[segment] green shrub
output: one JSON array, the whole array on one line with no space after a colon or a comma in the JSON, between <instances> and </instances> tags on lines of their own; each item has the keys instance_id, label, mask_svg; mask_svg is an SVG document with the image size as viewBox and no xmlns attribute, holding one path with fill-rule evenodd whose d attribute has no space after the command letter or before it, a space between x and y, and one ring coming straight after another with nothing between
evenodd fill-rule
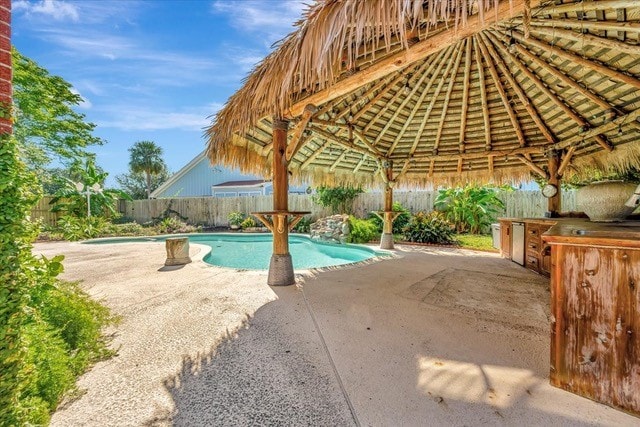
<instances>
[{"instance_id":1,"label":"green shrub","mask_svg":"<svg viewBox=\"0 0 640 427\"><path fill-rule=\"evenodd\" d=\"M398 202L394 202L391 209L395 212L403 212L393 221L393 234L401 234L403 229L408 223L411 217L411 213L402 204ZM375 223L377 227L379 232L382 233L383 229L383 221L375 213L370 213L369 218L371 220Z\"/></svg>"},{"instance_id":2,"label":"green shrub","mask_svg":"<svg viewBox=\"0 0 640 427\"><path fill-rule=\"evenodd\" d=\"M445 217L442 213L434 211L429 213L419 212L412 217L403 231L405 240L411 242L444 244L450 244L455 242L454 235L454 227Z\"/></svg>"},{"instance_id":3,"label":"green shrub","mask_svg":"<svg viewBox=\"0 0 640 427\"><path fill-rule=\"evenodd\" d=\"M188 224L181 220L175 217L167 217L160 222L157 226L159 233L164 234L186 233L190 233L198 231L198 228Z\"/></svg>"},{"instance_id":4,"label":"green shrub","mask_svg":"<svg viewBox=\"0 0 640 427\"><path fill-rule=\"evenodd\" d=\"M367 243L379 237L379 233L377 227L375 223L369 219L360 219L350 216L349 221L350 231L349 242L354 243Z\"/></svg>"},{"instance_id":5,"label":"green shrub","mask_svg":"<svg viewBox=\"0 0 640 427\"><path fill-rule=\"evenodd\" d=\"M240 225L240 227L244 229L249 228L257 227L259 225L258 224L254 218L250 216L248 216L248 217L244 219Z\"/></svg>"},{"instance_id":6,"label":"green shrub","mask_svg":"<svg viewBox=\"0 0 640 427\"><path fill-rule=\"evenodd\" d=\"M321 186L316 189L316 193L312 197L313 202L323 207L330 208L333 214L340 213L351 213L353 200L360 194L364 192L361 187L341 186L335 187Z\"/></svg>"},{"instance_id":7,"label":"green shrub","mask_svg":"<svg viewBox=\"0 0 640 427\"><path fill-rule=\"evenodd\" d=\"M479 186L475 184L468 184L464 187L452 188L440 190L438 195L434 203L435 208L445 213L447 219L455 225L458 234L466 233L477 234L489 231L490 224L495 221L496 216L504 209L504 204L498 197L498 191L513 191L513 188L509 186L495 187L489 186Z\"/></svg>"},{"instance_id":8,"label":"green shrub","mask_svg":"<svg viewBox=\"0 0 640 427\"><path fill-rule=\"evenodd\" d=\"M302 217L302 218L296 225L293 229L294 232L301 233L309 233L312 221L311 218L307 217Z\"/></svg>"},{"instance_id":9,"label":"green shrub","mask_svg":"<svg viewBox=\"0 0 640 427\"><path fill-rule=\"evenodd\" d=\"M108 234L111 236L138 236L148 234L148 229L146 229L139 224L135 222L128 223L116 224L111 224L108 229Z\"/></svg>"},{"instance_id":10,"label":"green shrub","mask_svg":"<svg viewBox=\"0 0 640 427\"><path fill-rule=\"evenodd\" d=\"M106 232L110 224L104 218L97 216L85 217L63 216L58 221L57 225L58 229L66 240L73 241L98 237Z\"/></svg>"},{"instance_id":11,"label":"green shrub","mask_svg":"<svg viewBox=\"0 0 640 427\"><path fill-rule=\"evenodd\" d=\"M227 218L230 225L233 225L240 226L244 220L245 216L243 213L239 212L232 212L228 214Z\"/></svg>"}]
</instances>

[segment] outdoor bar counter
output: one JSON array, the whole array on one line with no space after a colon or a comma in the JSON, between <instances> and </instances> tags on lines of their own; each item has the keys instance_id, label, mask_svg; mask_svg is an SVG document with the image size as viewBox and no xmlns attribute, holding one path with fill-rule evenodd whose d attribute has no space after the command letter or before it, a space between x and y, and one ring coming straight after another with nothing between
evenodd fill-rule
<instances>
[{"instance_id":1,"label":"outdoor bar counter","mask_svg":"<svg viewBox=\"0 0 640 427\"><path fill-rule=\"evenodd\" d=\"M584 219L564 219L556 222L542 236L543 244L550 246L551 300L551 334L550 379L551 384L560 388L640 416L640 221L630 221L619 223L597 223Z\"/></svg>"}]
</instances>

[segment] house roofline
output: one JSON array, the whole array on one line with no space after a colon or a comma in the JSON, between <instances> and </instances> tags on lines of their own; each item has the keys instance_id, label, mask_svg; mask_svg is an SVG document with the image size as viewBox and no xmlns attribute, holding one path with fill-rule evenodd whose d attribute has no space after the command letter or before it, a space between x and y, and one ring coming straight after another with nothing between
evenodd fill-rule
<instances>
[{"instance_id":1,"label":"house roofline","mask_svg":"<svg viewBox=\"0 0 640 427\"><path fill-rule=\"evenodd\" d=\"M168 179L161 185L150 194L150 198L157 198L158 193L161 193L167 189L172 185L179 179L186 174L198 164L202 160L206 158L206 149L201 152L182 168Z\"/></svg>"}]
</instances>

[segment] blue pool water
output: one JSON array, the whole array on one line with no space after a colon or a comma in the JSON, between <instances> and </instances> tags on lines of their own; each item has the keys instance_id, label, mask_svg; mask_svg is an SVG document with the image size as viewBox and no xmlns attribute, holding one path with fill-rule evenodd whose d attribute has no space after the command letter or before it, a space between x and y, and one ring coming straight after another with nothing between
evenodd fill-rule
<instances>
[{"instance_id":1,"label":"blue pool water","mask_svg":"<svg viewBox=\"0 0 640 427\"><path fill-rule=\"evenodd\" d=\"M234 268L256 270L268 269L272 251L273 240L271 234L235 234L216 233L206 234L188 235L190 242L207 245L212 248L211 253L204 258L205 262L213 265ZM295 269L302 269L326 267L359 262L383 254L367 247L358 245L334 245L316 242L304 236L290 235L289 240L290 251ZM108 239L97 239L87 243L108 243L146 241L164 241L168 236L161 237Z\"/></svg>"}]
</instances>

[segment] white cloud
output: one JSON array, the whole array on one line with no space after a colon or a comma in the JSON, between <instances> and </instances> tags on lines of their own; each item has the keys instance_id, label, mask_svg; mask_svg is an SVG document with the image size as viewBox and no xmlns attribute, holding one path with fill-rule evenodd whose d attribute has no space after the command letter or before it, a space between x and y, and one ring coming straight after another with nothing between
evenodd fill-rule
<instances>
[{"instance_id":1,"label":"white cloud","mask_svg":"<svg viewBox=\"0 0 640 427\"><path fill-rule=\"evenodd\" d=\"M210 116L214 115L221 107L222 105L218 103L211 103L204 107L182 111L177 111L155 110L145 106L135 107L126 107L110 106L107 112L108 118L97 123L99 127L114 128L127 131L137 130L140 131L152 131L173 129L191 131L201 131L207 126L211 124Z\"/></svg>"},{"instance_id":2,"label":"white cloud","mask_svg":"<svg viewBox=\"0 0 640 427\"><path fill-rule=\"evenodd\" d=\"M85 97L74 87L73 86L70 90L72 93L80 96L82 100L81 101L78 105L80 109L89 109L92 107L92 103Z\"/></svg>"},{"instance_id":3,"label":"white cloud","mask_svg":"<svg viewBox=\"0 0 640 427\"><path fill-rule=\"evenodd\" d=\"M228 15L231 25L249 32L267 34L271 40L270 43L277 41L285 36L294 30L293 24L300 19L302 12L306 7L305 3L300 0L265 1L255 0L235 1L229 0L217 0L212 3L212 9L213 13Z\"/></svg>"},{"instance_id":4,"label":"white cloud","mask_svg":"<svg viewBox=\"0 0 640 427\"><path fill-rule=\"evenodd\" d=\"M79 20L80 16L78 9L75 4L61 0L43 0L39 2L30 2L26 0L18 0L13 2L12 7L14 12L23 12L28 15L41 15L48 18L52 18L57 21L70 20L76 22Z\"/></svg>"}]
</instances>

